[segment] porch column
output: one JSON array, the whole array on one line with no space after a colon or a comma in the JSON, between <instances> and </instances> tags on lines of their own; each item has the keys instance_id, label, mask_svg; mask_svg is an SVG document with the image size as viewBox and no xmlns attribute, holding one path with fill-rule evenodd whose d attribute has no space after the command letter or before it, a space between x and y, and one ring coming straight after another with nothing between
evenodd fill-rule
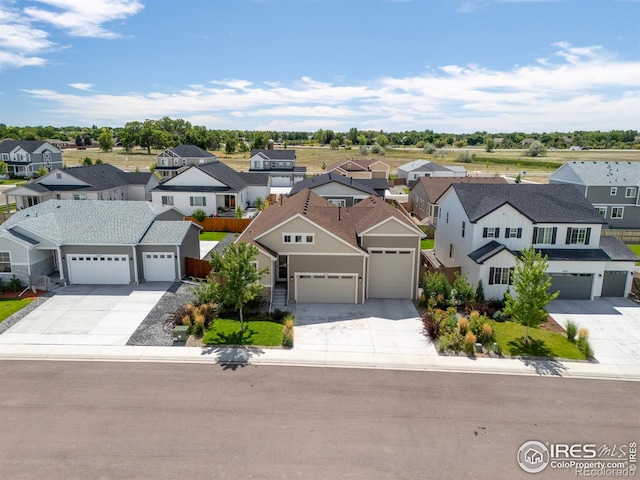
<instances>
[{"instance_id":1,"label":"porch column","mask_svg":"<svg viewBox=\"0 0 640 480\"><path fill-rule=\"evenodd\" d=\"M139 285L138 267L136 251L136 246L132 244L133 258L132 256L134 271L135 285Z\"/></svg>"},{"instance_id":2,"label":"porch column","mask_svg":"<svg viewBox=\"0 0 640 480\"><path fill-rule=\"evenodd\" d=\"M57 257L58 261L58 265L60 280L62 283L65 279L64 272L64 267L63 260L60 247L59 246L56 250Z\"/></svg>"}]
</instances>

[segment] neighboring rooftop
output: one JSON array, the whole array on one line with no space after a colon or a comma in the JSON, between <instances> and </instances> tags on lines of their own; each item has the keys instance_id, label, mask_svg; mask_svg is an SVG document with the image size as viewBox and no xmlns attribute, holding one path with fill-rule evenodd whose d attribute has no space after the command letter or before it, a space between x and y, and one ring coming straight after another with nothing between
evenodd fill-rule
<instances>
[{"instance_id":1,"label":"neighboring rooftop","mask_svg":"<svg viewBox=\"0 0 640 480\"><path fill-rule=\"evenodd\" d=\"M430 203L436 203L437 199L448 189L451 184L458 183L481 184L506 184L508 183L506 179L502 177L421 177L408 189L411 191L418 185L422 185L426 193Z\"/></svg>"},{"instance_id":2,"label":"neighboring rooftop","mask_svg":"<svg viewBox=\"0 0 640 480\"><path fill-rule=\"evenodd\" d=\"M228 186L232 190L237 191L241 190L247 186L244 175L241 174L222 162L216 160L214 161L195 165L191 165L185 168L183 172L193 168L197 169ZM174 177L155 187L155 190L178 191L198 191L197 186L177 186L171 185L172 180L177 177ZM201 186L200 191L213 191L217 187ZM226 187L218 187L218 189L223 189Z\"/></svg>"},{"instance_id":3,"label":"neighboring rooftop","mask_svg":"<svg viewBox=\"0 0 640 480\"><path fill-rule=\"evenodd\" d=\"M32 153L39 148L46 142L42 140L18 140L7 139L0 141L0 153L8 153L14 150L18 145L28 153Z\"/></svg>"},{"instance_id":4,"label":"neighboring rooftop","mask_svg":"<svg viewBox=\"0 0 640 480\"><path fill-rule=\"evenodd\" d=\"M450 171L450 169L446 167L440 165L428 160L420 159L402 165L397 168L407 172L418 171Z\"/></svg>"},{"instance_id":5,"label":"neighboring rooftop","mask_svg":"<svg viewBox=\"0 0 640 480\"><path fill-rule=\"evenodd\" d=\"M179 146L172 147L168 149L177 155L182 158L203 158L214 157L216 156L199 147L195 145L180 144Z\"/></svg>"},{"instance_id":6,"label":"neighboring rooftop","mask_svg":"<svg viewBox=\"0 0 640 480\"><path fill-rule=\"evenodd\" d=\"M285 149L281 150L263 149L254 149L251 151L250 158L258 154L261 154L265 157L271 160L289 160L296 161L296 154L295 150L291 150Z\"/></svg>"},{"instance_id":7,"label":"neighboring rooftop","mask_svg":"<svg viewBox=\"0 0 640 480\"><path fill-rule=\"evenodd\" d=\"M592 186L627 186L640 185L640 162L592 161L573 161L566 162L560 167L550 176L550 180L556 179L572 183L577 183Z\"/></svg>"},{"instance_id":8,"label":"neighboring rooftop","mask_svg":"<svg viewBox=\"0 0 640 480\"><path fill-rule=\"evenodd\" d=\"M335 173L331 172L315 176L296 183L292 187L289 195L293 195L305 189L311 189L334 182L343 185L350 187L368 195L378 195L374 189L358 180Z\"/></svg>"},{"instance_id":9,"label":"neighboring rooftop","mask_svg":"<svg viewBox=\"0 0 640 480\"><path fill-rule=\"evenodd\" d=\"M582 223L607 224L606 220L602 217L592 205L577 189L570 185L554 184L481 184L457 183L450 187L455 191L470 221L475 222L500 207L507 204L511 206L535 223Z\"/></svg>"}]
</instances>

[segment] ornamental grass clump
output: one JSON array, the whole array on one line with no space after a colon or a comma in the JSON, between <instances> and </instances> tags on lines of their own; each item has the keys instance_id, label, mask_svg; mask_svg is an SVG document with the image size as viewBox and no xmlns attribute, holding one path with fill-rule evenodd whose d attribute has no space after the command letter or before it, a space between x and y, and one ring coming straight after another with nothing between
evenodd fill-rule
<instances>
[{"instance_id":1,"label":"ornamental grass clump","mask_svg":"<svg viewBox=\"0 0 640 480\"><path fill-rule=\"evenodd\" d=\"M284 319L283 333L282 346L288 348L292 348L294 341L294 334L293 330L294 324L294 319L293 315L289 314Z\"/></svg>"},{"instance_id":2,"label":"ornamental grass clump","mask_svg":"<svg viewBox=\"0 0 640 480\"><path fill-rule=\"evenodd\" d=\"M467 354L471 355L475 355L475 346L477 339L476 335L471 332L467 332L465 336L464 337L464 350Z\"/></svg>"},{"instance_id":3,"label":"ornamental grass clump","mask_svg":"<svg viewBox=\"0 0 640 480\"><path fill-rule=\"evenodd\" d=\"M570 342L575 343L578 328L576 323L572 321L568 321L566 325L566 332L567 338Z\"/></svg>"},{"instance_id":4,"label":"ornamental grass clump","mask_svg":"<svg viewBox=\"0 0 640 480\"><path fill-rule=\"evenodd\" d=\"M588 329L584 328L580 328L577 333L578 334L577 345L579 349L583 352L586 357L594 357L594 352L590 344L589 339L589 333Z\"/></svg>"},{"instance_id":5,"label":"ornamental grass clump","mask_svg":"<svg viewBox=\"0 0 640 480\"><path fill-rule=\"evenodd\" d=\"M460 334L464 336L467 332L469 328L469 321L465 318L459 318L457 324L458 322L458 327Z\"/></svg>"}]
</instances>

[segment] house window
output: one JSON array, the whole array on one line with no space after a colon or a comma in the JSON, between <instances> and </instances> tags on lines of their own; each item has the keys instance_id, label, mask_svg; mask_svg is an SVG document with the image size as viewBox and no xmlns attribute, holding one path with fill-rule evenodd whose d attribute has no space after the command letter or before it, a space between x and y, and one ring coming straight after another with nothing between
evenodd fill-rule
<instances>
[{"instance_id":1,"label":"house window","mask_svg":"<svg viewBox=\"0 0 640 480\"><path fill-rule=\"evenodd\" d=\"M610 191L610 195L614 196L617 195L617 187L611 187Z\"/></svg>"},{"instance_id":2,"label":"house window","mask_svg":"<svg viewBox=\"0 0 640 480\"><path fill-rule=\"evenodd\" d=\"M161 158L160 161L160 166L168 166L168 160L165 158Z\"/></svg>"},{"instance_id":3,"label":"house window","mask_svg":"<svg viewBox=\"0 0 640 480\"><path fill-rule=\"evenodd\" d=\"M40 203L40 198L36 196L25 196L23 199L23 206L24 208L31 207Z\"/></svg>"},{"instance_id":4,"label":"house window","mask_svg":"<svg viewBox=\"0 0 640 480\"><path fill-rule=\"evenodd\" d=\"M0 252L0 273L10 273L12 272L11 265L10 253L8 252Z\"/></svg>"},{"instance_id":5,"label":"house window","mask_svg":"<svg viewBox=\"0 0 640 480\"><path fill-rule=\"evenodd\" d=\"M463 220L462 225L461 236L464 237L465 237L465 232L466 222L464 221Z\"/></svg>"},{"instance_id":6,"label":"house window","mask_svg":"<svg viewBox=\"0 0 640 480\"><path fill-rule=\"evenodd\" d=\"M44 160L45 166L49 167L51 163L51 152L47 151L45 151L44 154Z\"/></svg>"},{"instance_id":7,"label":"house window","mask_svg":"<svg viewBox=\"0 0 640 480\"><path fill-rule=\"evenodd\" d=\"M571 228L571 227L567 229L566 244L571 244L584 245L589 244L590 234L591 228Z\"/></svg>"},{"instance_id":8,"label":"house window","mask_svg":"<svg viewBox=\"0 0 640 480\"><path fill-rule=\"evenodd\" d=\"M511 271L514 269L507 267L491 267L489 275L489 285L511 285Z\"/></svg>"},{"instance_id":9,"label":"house window","mask_svg":"<svg viewBox=\"0 0 640 480\"><path fill-rule=\"evenodd\" d=\"M190 199L190 206L206 206L206 197L202 196L191 196Z\"/></svg>"},{"instance_id":10,"label":"house window","mask_svg":"<svg viewBox=\"0 0 640 480\"><path fill-rule=\"evenodd\" d=\"M483 230L483 238L499 238L499 230L501 230L497 227L484 227Z\"/></svg>"},{"instance_id":11,"label":"house window","mask_svg":"<svg viewBox=\"0 0 640 480\"><path fill-rule=\"evenodd\" d=\"M161 200L163 206L173 206L174 204L174 197L172 196L162 196Z\"/></svg>"},{"instance_id":12,"label":"house window","mask_svg":"<svg viewBox=\"0 0 640 480\"><path fill-rule=\"evenodd\" d=\"M179 164L179 160L178 158L174 158L173 162L174 166L178 166Z\"/></svg>"},{"instance_id":13,"label":"house window","mask_svg":"<svg viewBox=\"0 0 640 480\"><path fill-rule=\"evenodd\" d=\"M278 166L281 168L285 167L284 166L284 162L280 161L279 163L278 161Z\"/></svg>"},{"instance_id":14,"label":"house window","mask_svg":"<svg viewBox=\"0 0 640 480\"><path fill-rule=\"evenodd\" d=\"M9 161L9 154L7 153L3 153L2 156L2 161L6 161L5 162Z\"/></svg>"},{"instance_id":15,"label":"house window","mask_svg":"<svg viewBox=\"0 0 640 480\"><path fill-rule=\"evenodd\" d=\"M254 169L259 169L260 167L260 162L258 161L254 161Z\"/></svg>"},{"instance_id":16,"label":"house window","mask_svg":"<svg viewBox=\"0 0 640 480\"><path fill-rule=\"evenodd\" d=\"M314 244L314 234L283 234L283 243L288 244L294 243L297 244Z\"/></svg>"},{"instance_id":17,"label":"house window","mask_svg":"<svg viewBox=\"0 0 640 480\"><path fill-rule=\"evenodd\" d=\"M533 238L532 243L537 244L556 244L557 227L534 227Z\"/></svg>"},{"instance_id":18,"label":"house window","mask_svg":"<svg viewBox=\"0 0 640 480\"><path fill-rule=\"evenodd\" d=\"M62 174L61 172L57 172L56 175L56 179L62 179Z\"/></svg>"},{"instance_id":19,"label":"house window","mask_svg":"<svg viewBox=\"0 0 640 480\"><path fill-rule=\"evenodd\" d=\"M337 206L343 207L346 206L346 201L343 199L328 199L330 200L328 201Z\"/></svg>"},{"instance_id":20,"label":"house window","mask_svg":"<svg viewBox=\"0 0 640 480\"><path fill-rule=\"evenodd\" d=\"M625 197L628 198L635 198L637 191L637 187L627 187L625 193Z\"/></svg>"},{"instance_id":21,"label":"house window","mask_svg":"<svg viewBox=\"0 0 640 480\"><path fill-rule=\"evenodd\" d=\"M286 167L289 168L291 167L291 162L286 162Z\"/></svg>"},{"instance_id":22,"label":"house window","mask_svg":"<svg viewBox=\"0 0 640 480\"><path fill-rule=\"evenodd\" d=\"M506 238L521 238L522 236L522 228L506 228L505 237Z\"/></svg>"},{"instance_id":23,"label":"house window","mask_svg":"<svg viewBox=\"0 0 640 480\"><path fill-rule=\"evenodd\" d=\"M183 158L181 161L181 165L184 166L188 165L187 164L187 162L186 158ZM202 163L202 160L199 162Z\"/></svg>"},{"instance_id":24,"label":"house window","mask_svg":"<svg viewBox=\"0 0 640 480\"><path fill-rule=\"evenodd\" d=\"M77 194L73 194L73 200L87 200L87 194L81 193Z\"/></svg>"},{"instance_id":25,"label":"house window","mask_svg":"<svg viewBox=\"0 0 640 480\"><path fill-rule=\"evenodd\" d=\"M611 219L622 219L623 217L624 211L624 207L612 207L611 212Z\"/></svg>"},{"instance_id":26,"label":"house window","mask_svg":"<svg viewBox=\"0 0 640 480\"><path fill-rule=\"evenodd\" d=\"M596 207L596 208L600 215L601 215L605 218L606 218L607 208L608 207L604 206L602 207Z\"/></svg>"}]
</instances>

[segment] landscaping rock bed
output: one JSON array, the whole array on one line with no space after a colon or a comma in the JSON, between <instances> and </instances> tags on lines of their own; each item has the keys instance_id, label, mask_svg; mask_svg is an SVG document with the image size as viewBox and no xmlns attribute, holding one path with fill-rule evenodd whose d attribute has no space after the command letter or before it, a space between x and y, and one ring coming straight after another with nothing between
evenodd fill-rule
<instances>
[{"instance_id":1,"label":"landscaping rock bed","mask_svg":"<svg viewBox=\"0 0 640 480\"><path fill-rule=\"evenodd\" d=\"M176 310L188 303L193 302L194 298L192 291L192 285L184 283L175 282L150 312L129 339L126 345L137 346L169 346L173 345L173 335L171 325L168 325L168 321Z\"/></svg>"}]
</instances>

